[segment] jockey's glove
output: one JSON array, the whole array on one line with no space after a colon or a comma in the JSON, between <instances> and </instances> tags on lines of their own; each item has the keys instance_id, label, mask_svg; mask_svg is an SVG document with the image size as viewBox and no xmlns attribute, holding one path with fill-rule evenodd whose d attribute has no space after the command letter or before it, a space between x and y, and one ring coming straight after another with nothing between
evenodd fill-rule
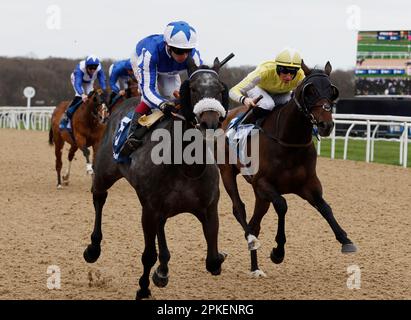
<instances>
[{"instance_id":1,"label":"jockey's glove","mask_svg":"<svg viewBox=\"0 0 411 320\"><path fill-rule=\"evenodd\" d=\"M173 102L167 101L163 101L159 106L159 108L165 115L170 116L172 112L176 112L175 103Z\"/></svg>"}]
</instances>

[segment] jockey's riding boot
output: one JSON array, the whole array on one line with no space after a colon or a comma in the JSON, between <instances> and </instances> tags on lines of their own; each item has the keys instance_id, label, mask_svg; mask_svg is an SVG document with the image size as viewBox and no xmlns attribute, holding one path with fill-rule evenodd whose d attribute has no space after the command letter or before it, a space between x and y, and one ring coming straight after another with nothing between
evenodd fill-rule
<instances>
[{"instance_id":1,"label":"jockey's riding boot","mask_svg":"<svg viewBox=\"0 0 411 320\"><path fill-rule=\"evenodd\" d=\"M66 117L69 119L71 119L74 113L77 109L79 106L79 104L82 99L82 97L78 96L76 96L66 110L64 114L64 117Z\"/></svg>"},{"instance_id":2,"label":"jockey's riding boot","mask_svg":"<svg viewBox=\"0 0 411 320\"><path fill-rule=\"evenodd\" d=\"M265 117L270 111L257 106L252 109L252 110L244 120L242 123L243 124L255 124L259 126L261 124Z\"/></svg>"},{"instance_id":3,"label":"jockey's riding boot","mask_svg":"<svg viewBox=\"0 0 411 320\"><path fill-rule=\"evenodd\" d=\"M109 105L110 107L112 103L114 98L115 98L117 94L113 91L112 91L110 95L109 101Z\"/></svg>"},{"instance_id":4,"label":"jockey's riding boot","mask_svg":"<svg viewBox=\"0 0 411 320\"><path fill-rule=\"evenodd\" d=\"M69 123L69 119L70 121L75 110L72 110L74 105L78 104L81 99L81 97L76 96L72 101L68 107L63 114L59 126L62 129L66 129Z\"/></svg>"},{"instance_id":5,"label":"jockey's riding boot","mask_svg":"<svg viewBox=\"0 0 411 320\"><path fill-rule=\"evenodd\" d=\"M123 146L120 151L120 156L128 156L139 147L142 143L142 139L144 135L148 130L148 128L144 126L141 126L138 122L139 118L144 114L138 113L140 112L135 112L132 119L127 139L124 143Z\"/></svg>"},{"instance_id":6,"label":"jockey's riding boot","mask_svg":"<svg viewBox=\"0 0 411 320\"><path fill-rule=\"evenodd\" d=\"M263 121L270 112L271 110L264 109L260 107L255 107L253 110L253 114L255 115L256 119L255 123L257 126L261 126Z\"/></svg>"}]
</instances>

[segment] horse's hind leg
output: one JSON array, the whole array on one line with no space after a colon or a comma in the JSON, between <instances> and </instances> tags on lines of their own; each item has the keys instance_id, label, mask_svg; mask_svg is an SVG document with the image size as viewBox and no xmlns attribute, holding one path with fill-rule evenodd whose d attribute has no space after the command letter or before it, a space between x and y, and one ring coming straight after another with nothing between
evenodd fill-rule
<instances>
[{"instance_id":1,"label":"horse's hind leg","mask_svg":"<svg viewBox=\"0 0 411 320\"><path fill-rule=\"evenodd\" d=\"M249 223L249 226L252 233L257 237L259 236L261 221L264 216L269 208L270 202L263 199L256 194L256 199L254 211L253 215ZM251 259L251 271L250 275L255 278L262 277L266 276L263 271L259 269L258 264L257 254L257 250L250 251Z\"/></svg>"},{"instance_id":2,"label":"horse's hind leg","mask_svg":"<svg viewBox=\"0 0 411 320\"><path fill-rule=\"evenodd\" d=\"M326 201L322 198L322 190L321 183L316 176L310 183L306 184L302 190L300 196L309 202L313 206L317 209L327 222L330 226L335 235L336 239L342 244L342 253L351 253L357 251L356 247L353 243L347 236L346 232L342 229L336 220L334 216L331 208Z\"/></svg>"},{"instance_id":3,"label":"horse's hind leg","mask_svg":"<svg viewBox=\"0 0 411 320\"><path fill-rule=\"evenodd\" d=\"M83 154L86 159L86 170L87 174L92 175L93 173L93 167L90 161L90 151L85 145L82 149Z\"/></svg>"},{"instance_id":4,"label":"horse's hind leg","mask_svg":"<svg viewBox=\"0 0 411 320\"><path fill-rule=\"evenodd\" d=\"M220 172L226 191L230 197L232 201L233 207L233 213L235 217L240 224L243 228L248 244L248 250L256 250L260 247L260 243L256 236L250 232L246 219L246 213L245 206L240 197L236 180L236 175L234 171L236 169L231 165L225 164L220 166Z\"/></svg>"},{"instance_id":5,"label":"horse's hind leg","mask_svg":"<svg viewBox=\"0 0 411 320\"><path fill-rule=\"evenodd\" d=\"M157 236L159 251L159 260L160 264L154 272L152 278L154 284L158 287L163 287L167 286L169 278L168 271L168 263L170 259L170 254L167 245L164 227L166 222L165 218L160 224L158 229Z\"/></svg>"},{"instance_id":6,"label":"horse's hind leg","mask_svg":"<svg viewBox=\"0 0 411 320\"><path fill-rule=\"evenodd\" d=\"M196 216L202 224L203 231L206 241L207 245L207 249L206 268L212 275L219 275L221 272L221 266L224 261L227 254L218 252L218 235L219 223L217 207L218 201L216 201L206 210L195 213Z\"/></svg>"},{"instance_id":7,"label":"horse's hind leg","mask_svg":"<svg viewBox=\"0 0 411 320\"><path fill-rule=\"evenodd\" d=\"M68 156L68 167L66 172L62 177L64 185L68 185L69 183L70 172L71 170L72 161L74 157L75 153L78 149L77 145L73 144L74 145L71 145Z\"/></svg>"},{"instance_id":8,"label":"horse's hind leg","mask_svg":"<svg viewBox=\"0 0 411 320\"><path fill-rule=\"evenodd\" d=\"M76 142L83 154L86 160L86 170L87 174L92 175L93 173L93 167L91 163L90 162L90 151L87 147L86 143L86 139L82 136L78 135L75 138Z\"/></svg>"},{"instance_id":9,"label":"horse's hind leg","mask_svg":"<svg viewBox=\"0 0 411 320\"><path fill-rule=\"evenodd\" d=\"M143 274L140 278L139 282L140 288L137 292L136 299L141 299L150 297L151 293L149 286L150 281L149 278L151 269L154 265L157 259L157 253L156 249L155 240L158 229L158 213L149 211L143 208L142 219L143 230L144 232L145 248L142 256L143 270Z\"/></svg>"}]
</instances>

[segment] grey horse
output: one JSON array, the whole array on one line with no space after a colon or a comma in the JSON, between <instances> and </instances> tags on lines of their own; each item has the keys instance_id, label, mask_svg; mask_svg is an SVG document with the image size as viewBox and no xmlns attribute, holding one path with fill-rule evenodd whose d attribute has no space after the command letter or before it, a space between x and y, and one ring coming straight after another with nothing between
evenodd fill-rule
<instances>
[{"instance_id":1,"label":"grey horse","mask_svg":"<svg viewBox=\"0 0 411 320\"><path fill-rule=\"evenodd\" d=\"M143 144L132 154L130 163L116 163L113 158L112 141L120 121L128 113L141 101L139 97L127 99L111 115L95 161L95 173L92 189L95 218L94 230L91 235L91 243L84 252L84 259L91 264L100 257L102 234L101 227L102 211L110 188L115 182L124 177L136 191L142 207L142 225L144 233L145 246L142 258L144 270L139 282L140 287L136 294L137 299L148 298L151 294L149 287L150 272L157 259L157 254L155 241L157 236L159 251L159 264L152 277L154 284L159 287L165 287L168 282L168 263L170 256L166 241L165 226L167 219L183 212L189 212L195 215L201 223L207 244L206 268L212 275L219 275L226 255L218 251L218 228L219 172L216 164L203 162L190 164L183 162L179 164L174 161L168 164L155 164L150 156L153 150L160 143L152 138L157 129L167 130L173 137L169 146L174 159L177 151L173 148L176 143L176 138L173 134L176 126L180 126L183 132L189 129L196 129L201 132L202 144L206 146L205 129L218 129L224 119L227 106L227 87L219 80L218 73L221 66L227 59L220 62L217 57L212 68L205 66L197 67L190 57L187 62L189 78L182 85L180 90L181 110L171 118L166 118L145 135ZM207 100L218 100L218 103L196 111L196 105ZM184 148L188 141L180 141Z\"/></svg>"}]
</instances>

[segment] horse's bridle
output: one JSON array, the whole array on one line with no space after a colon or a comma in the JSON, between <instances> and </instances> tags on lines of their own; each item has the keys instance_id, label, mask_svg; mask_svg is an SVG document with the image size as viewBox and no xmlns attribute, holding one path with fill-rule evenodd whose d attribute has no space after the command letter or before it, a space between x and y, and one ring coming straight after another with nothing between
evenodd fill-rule
<instances>
[{"instance_id":1,"label":"horse's bridle","mask_svg":"<svg viewBox=\"0 0 411 320\"><path fill-rule=\"evenodd\" d=\"M208 73L213 74L218 81L221 82L219 78L219 75L215 70L211 69L197 69L197 70L190 74L188 80L191 81L193 76L197 74L204 73ZM195 119L196 123L194 125L195 127L199 126L200 121L197 115L195 115ZM220 101L221 103L223 102L221 101Z\"/></svg>"},{"instance_id":2,"label":"horse's bridle","mask_svg":"<svg viewBox=\"0 0 411 320\"><path fill-rule=\"evenodd\" d=\"M98 91L92 92L89 96L90 99L92 97L94 93L98 95L100 99L103 100L103 101L99 101L101 102L96 104L95 103L94 108L93 108L91 113L94 118L97 119L98 119L98 107L101 106L103 110L103 112L109 113L109 110L106 104L103 99L101 99L101 95L102 93L101 89L96 90Z\"/></svg>"},{"instance_id":3,"label":"horse's bridle","mask_svg":"<svg viewBox=\"0 0 411 320\"><path fill-rule=\"evenodd\" d=\"M299 102L297 96L293 93L293 100L297 106L298 110L302 112L309 120L313 126L317 126L318 123L311 111L317 105L307 106L305 102L305 91L308 86L313 85L315 89L314 83L309 80L315 77L324 77L329 78L328 74L322 73L314 73L304 78L300 96L302 99L302 103ZM332 100L331 103L325 103L321 105L322 109L328 112L330 112L335 104ZM329 100L329 97L319 95L318 100L324 98ZM336 88L335 86L331 84L332 87Z\"/></svg>"}]
</instances>

